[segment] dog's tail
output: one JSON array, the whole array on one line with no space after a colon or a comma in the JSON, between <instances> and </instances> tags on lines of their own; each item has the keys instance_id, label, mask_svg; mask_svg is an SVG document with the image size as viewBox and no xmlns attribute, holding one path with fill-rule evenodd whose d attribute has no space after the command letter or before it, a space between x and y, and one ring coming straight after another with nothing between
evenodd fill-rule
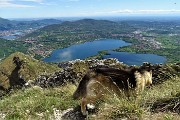
<instances>
[{"instance_id":1,"label":"dog's tail","mask_svg":"<svg viewBox=\"0 0 180 120\"><path fill-rule=\"evenodd\" d=\"M91 71L89 72L83 77L78 86L76 90L73 95L73 99L77 99L81 97L85 97L87 92L86 88L88 83L93 76L94 76L94 72Z\"/></svg>"}]
</instances>

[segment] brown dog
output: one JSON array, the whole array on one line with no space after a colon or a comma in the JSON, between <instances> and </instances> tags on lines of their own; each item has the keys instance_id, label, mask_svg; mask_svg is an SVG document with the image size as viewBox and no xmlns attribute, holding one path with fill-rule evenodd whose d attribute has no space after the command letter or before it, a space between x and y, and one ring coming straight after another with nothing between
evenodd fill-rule
<instances>
[{"instance_id":1,"label":"brown dog","mask_svg":"<svg viewBox=\"0 0 180 120\"><path fill-rule=\"evenodd\" d=\"M144 90L145 85L149 85L152 84L152 72L150 69L150 67L146 67L142 66L143 67L137 68L133 67L128 70L123 70L112 68L98 68L94 70L89 71L82 79L79 84L79 85L73 95L74 100L75 99L82 98L81 106L81 110L84 116L85 114L86 116L86 105L90 103L94 103L97 100L103 97L104 95L108 93L115 94L118 96L120 96L124 91L125 95L130 96L130 91L133 90L138 94L140 91Z\"/></svg>"}]
</instances>

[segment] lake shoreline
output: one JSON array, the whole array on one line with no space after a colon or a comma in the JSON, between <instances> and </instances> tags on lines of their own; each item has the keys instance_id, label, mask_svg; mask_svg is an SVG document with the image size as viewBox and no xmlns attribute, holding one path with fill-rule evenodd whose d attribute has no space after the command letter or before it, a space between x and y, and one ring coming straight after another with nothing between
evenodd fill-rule
<instances>
[{"instance_id":1,"label":"lake shoreline","mask_svg":"<svg viewBox=\"0 0 180 120\"><path fill-rule=\"evenodd\" d=\"M54 50L49 57L44 58L43 61L48 62L53 62L57 63L58 62L62 62L69 61L77 59L91 59L96 58L100 59L107 58L112 58L112 56L110 52L114 52L115 49L126 46L131 46L132 44L127 42L123 40L113 39L96 39L98 40L94 40L79 44L76 44L66 48ZM145 62L151 62L155 63L157 62L152 59L155 59L157 57L158 62L156 63L165 63L166 59L165 57L156 55L147 54L147 56L151 56L152 58L148 60L149 59L144 59L143 57L137 58L137 62L138 60L140 63ZM140 57L139 56L139 54L126 53L126 54L131 54L136 57ZM125 53L117 52L116 54L125 54ZM125 62L123 61L117 57L120 61ZM137 65L139 65L138 61L136 64ZM144 54L140 55L140 56L144 56ZM133 62L133 58L129 58L132 60ZM126 60L128 59L127 57ZM162 62L161 60L162 57ZM133 64L128 64L131 65ZM146 57L146 54L145 55ZM144 60L146 61L143 61Z\"/></svg>"}]
</instances>

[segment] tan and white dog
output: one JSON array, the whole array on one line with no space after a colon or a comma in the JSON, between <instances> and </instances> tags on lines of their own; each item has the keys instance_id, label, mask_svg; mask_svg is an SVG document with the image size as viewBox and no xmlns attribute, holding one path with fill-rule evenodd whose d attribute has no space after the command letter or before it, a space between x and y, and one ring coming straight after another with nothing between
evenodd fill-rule
<instances>
[{"instance_id":1,"label":"tan and white dog","mask_svg":"<svg viewBox=\"0 0 180 120\"><path fill-rule=\"evenodd\" d=\"M79 84L76 90L73 95L74 100L75 99L82 98L81 105L81 113L82 111L83 115L86 115L86 105L90 103L94 103L108 93L116 94L118 96L122 95L122 92L124 92L126 96L130 97L130 91L135 91L137 95L139 92L144 90L145 85L149 85L148 86L152 84L152 70L150 70L150 67L146 67L142 66L138 68L132 67L127 70L118 69L112 68L98 68L94 70L91 70L88 72L86 74L82 79Z\"/></svg>"}]
</instances>

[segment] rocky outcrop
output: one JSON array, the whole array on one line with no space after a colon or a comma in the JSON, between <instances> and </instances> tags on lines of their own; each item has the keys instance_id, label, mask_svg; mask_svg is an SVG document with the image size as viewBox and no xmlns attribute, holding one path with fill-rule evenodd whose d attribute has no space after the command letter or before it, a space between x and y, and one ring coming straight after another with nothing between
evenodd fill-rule
<instances>
[{"instance_id":1,"label":"rocky outcrop","mask_svg":"<svg viewBox=\"0 0 180 120\"><path fill-rule=\"evenodd\" d=\"M115 59L111 59L99 60L94 59L92 60L78 60L66 62L60 63L57 65L61 68L63 68L63 70L55 73L54 74L49 76L47 75L41 75L35 80L33 84L36 85L40 86L44 88L58 86L63 85L67 83L77 84L82 78L89 69L93 69L97 67L126 67L128 66L124 65Z\"/></svg>"},{"instance_id":2,"label":"rocky outcrop","mask_svg":"<svg viewBox=\"0 0 180 120\"><path fill-rule=\"evenodd\" d=\"M68 82L70 82L74 84L75 82L75 80L79 79L76 73L71 70L73 69L68 68L70 69L65 69L59 72L55 72L54 74L50 76L46 75L41 75L37 78L36 79L33 83L35 85L37 85L43 88L53 87L63 85Z\"/></svg>"},{"instance_id":3,"label":"rocky outcrop","mask_svg":"<svg viewBox=\"0 0 180 120\"><path fill-rule=\"evenodd\" d=\"M156 64L152 65L153 75L153 83L154 85L163 83L163 82L168 80L173 77L178 76L180 76L180 63L176 63L172 64L166 64L164 65L160 64Z\"/></svg>"},{"instance_id":4,"label":"rocky outcrop","mask_svg":"<svg viewBox=\"0 0 180 120\"><path fill-rule=\"evenodd\" d=\"M120 63L117 59L111 58L112 59L96 60L98 59L86 60L77 60L59 63L58 66L64 70L57 72L52 75L48 76L49 75L41 75L37 78L36 79L33 84L43 87L43 88L52 87L63 85L67 83L70 83L77 84L82 78L88 70L97 68L102 67L114 68L123 69L129 69L131 66L126 65L121 62ZM153 73L153 84L159 84L177 75L179 76L180 74L180 65L179 63L175 64L169 64L165 65L161 64L156 64L144 63L143 66L151 66ZM133 67L137 67L139 66L135 66Z\"/></svg>"}]
</instances>

